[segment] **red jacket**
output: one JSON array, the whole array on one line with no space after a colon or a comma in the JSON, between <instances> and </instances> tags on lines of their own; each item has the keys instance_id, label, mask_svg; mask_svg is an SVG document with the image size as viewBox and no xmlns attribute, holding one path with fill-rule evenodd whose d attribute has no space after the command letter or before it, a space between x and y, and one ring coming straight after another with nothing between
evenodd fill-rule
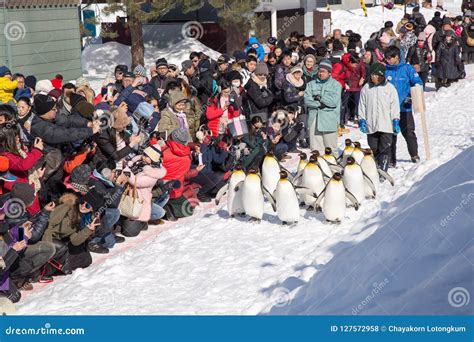
<instances>
[{"instance_id":1,"label":"red jacket","mask_svg":"<svg viewBox=\"0 0 474 342\"><path fill-rule=\"evenodd\" d=\"M11 191L15 183L28 183L28 171L33 168L33 167L43 155L41 151L35 148L28 152L26 158L23 158L18 155L8 152L4 152L0 154L9 159L9 172L18 178L16 182L4 182L3 188L6 190ZM32 214L39 212L40 206L38 196L36 196L34 203L26 209Z\"/></svg>"},{"instance_id":2,"label":"red jacket","mask_svg":"<svg viewBox=\"0 0 474 342\"><path fill-rule=\"evenodd\" d=\"M206 116L208 120L208 126L211 131L213 136L218 136L218 132L220 119L224 113L224 110L220 106L220 97L215 97L213 101L209 103L206 112ZM239 117L239 110L235 109L230 105L227 112L228 114L228 119L233 119L231 118Z\"/></svg>"},{"instance_id":3,"label":"red jacket","mask_svg":"<svg viewBox=\"0 0 474 342\"><path fill-rule=\"evenodd\" d=\"M178 189L173 189L170 194L170 199L178 198L182 195L184 188L185 178L190 169L191 165L191 152L189 147L176 142L171 140L166 142L166 146L162 148L163 156L163 164L167 171L167 173L163 180L179 180L181 183L181 187Z\"/></svg>"},{"instance_id":4,"label":"red jacket","mask_svg":"<svg viewBox=\"0 0 474 342\"><path fill-rule=\"evenodd\" d=\"M346 82L349 86L349 89L346 89L346 91L353 92L361 91L362 86L358 85L361 78L366 78L366 69L365 64L363 60L361 60L357 67L353 70L350 61L350 53L345 53L342 58L342 62L344 65L345 70L348 70L345 74L346 78Z\"/></svg>"},{"instance_id":5,"label":"red jacket","mask_svg":"<svg viewBox=\"0 0 474 342\"><path fill-rule=\"evenodd\" d=\"M332 64L332 78L333 78L338 81L341 85L343 90L346 89L346 80L350 75L350 70L344 65L342 61L339 61Z\"/></svg>"}]
</instances>

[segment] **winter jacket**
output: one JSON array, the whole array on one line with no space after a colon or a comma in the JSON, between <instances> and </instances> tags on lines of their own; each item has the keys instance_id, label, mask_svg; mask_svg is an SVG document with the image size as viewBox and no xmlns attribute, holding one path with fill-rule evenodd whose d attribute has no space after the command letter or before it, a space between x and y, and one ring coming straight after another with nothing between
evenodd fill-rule
<instances>
[{"instance_id":1,"label":"winter jacket","mask_svg":"<svg viewBox=\"0 0 474 342\"><path fill-rule=\"evenodd\" d=\"M350 74L350 69L345 66L342 60L341 61L337 61L333 62L333 66L331 75L333 79L335 79L341 85L342 89L346 89L346 80L349 78Z\"/></svg>"},{"instance_id":2,"label":"winter jacket","mask_svg":"<svg viewBox=\"0 0 474 342\"><path fill-rule=\"evenodd\" d=\"M211 131L213 136L217 136L219 135L218 131L221 118L225 112L221 107L220 100L220 96L216 96L208 105L206 111L206 115L208 122L208 126ZM233 106L229 106L227 112L227 119L231 119L234 118L239 117L240 113L238 108L235 109Z\"/></svg>"},{"instance_id":3,"label":"winter jacket","mask_svg":"<svg viewBox=\"0 0 474 342\"><path fill-rule=\"evenodd\" d=\"M467 44L468 38L473 39L474 39L474 23L472 23L468 25L465 25L463 30L461 34L462 52L466 54L469 53L474 53L474 46L470 46Z\"/></svg>"},{"instance_id":4,"label":"winter jacket","mask_svg":"<svg viewBox=\"0 0 474 342\"><path fill-rule=\"evenodd\" d=\"M242 161L243 167L246 171L251 165L259 166L254 163L255 158L259 155L264 155L266 150L269 145L268 139L263 139L260 132L256 132L251 130L248 135L246 135L242 138L242 142L246 144L246 148L248 148L250 153L247 155L245 155Z\"/></svg>"},{"instance_id":5,"label":"winter jacket","mask_svg":"<svg viewBox=\"0 0 474 342\"><path fill-rule=\"evenodd\" d=\"M393 65L387 65L386 68L385 76L388 81L395 86L398 94L401 112L411 112L411 101L406 101L410 96L410 88L416 85L423 85L422 81L413 66L403 63Z\"/></svg>"},{"instance_id":6,"label":"winter jacket","mask_svg":"<svg viewBox=\"0 0 474 342\"><path fill-rule=\"evenodd\" d=\"M400 118L400 110L398 96L397 92L394 86L387 81L385 81L377 86L374 85L370 82L364 85L361 91L358 109L359 118L367 121L367 125L368 133L371 134L376 132L393 133L393 129L392 120Z\"/></svg>"},{"instance_id":7,"label":"winter jacket","mask_svg":"<svg viewBox=\"0 0 474 342\"><path fill-rule=\"evenodd\" d=\"M94 141L97 145L96 153L93 159L97 162L94 164L99 165L105 162L109 168L113 169L116 167L116 163L118 162L128 155L133 152L132 148L129 144L129 139L122 134L124 140L126 145L121 149L117 151L117 131L113 128L109 127L98 134L94 136Z\"/></svg>"},{"instance_id":8,"label":"winter jacket","mask_svg":"<svg viewBox=\"0 0 474 342\"><path fill-rule=\"evenodd\" d=\"M167 81L168 77L160 75L157 75L153 77L152 78L150 81L150 84L153 88L157 90L160 89L164 90L165 88L165 82Z\"/></svg>"},{"instance_id":9,"label":"winter jacket","mask_svg":"<svg viewBox=\"0 0 474 342\"><path fill-rule=\"evenodd\" d=\"M162 166L160 167L153 167L147 164L140 173L136 174L131 173L129 180L129 183L132 188L136 187L137 194L139 199L143 201L142 209L138 218L137 219L138 221L147 222L149 221L151 216L152 196L152 190L155 185L159 179L163 178L166 174L166 168ZM143 157L139 156L135 156L128 164L129 167L136 161L140 160Z\"/></svg>"},{"instance_id":10,"label":"winter jacket","mask_svg":"<svg viewBox=\"0 0 474 342\"><path fill-rule=\"evenodd\" d=\"M299 91L304 91L305 87L305 83L302 79L302 85L298 87L291 83L288 79L289 73L283 84L283 99L282 103L285 105L293 105L300 106L302 109L304 105L304 98L303 96L299 96Z\"/></svg>"},{"instance_id":11,"label":"winter jacket","mask_svg":"<svg viewBox=\"0 0 474 342\"><path fill-rule=\"evenodd\" d=\"M76 217L78 209L73 208L79 205L76 195L68 193L60 197L60 205L57 206L50 215L48 228L46 230L41 241L53 242L53 240L61 240L68 239L73 246L79 246L85 242L88 238L94 234L94 232L87 228L80 229L80 221Z\"/></svg>"},{"instance_id":12,"label":"winter jacket","mask_svg":"<svg viewBox=\"0 0 474 342\"><path fill-rule=\"evenodd\" d=\"M202 106L197 96L191 96L189 101L186 105L185 113L186 113L187 120L189 127L189 132L192 139L196 138L195 137L196 132L199 130L201 113L202 109Z\"/></svg>"},{"instance_id":13,"label":"winter jacket","mask_svg":"<svg viewBox=\"0 0 474 342\"><path fill-rule=\"evenodd\" d=\"M276 65L275 70L274 81L274 85L273 85L277 90L281 91L283 88L283 84L286 78L286 75L291 67L292 66L288 67L280 63L281 64Z\"/></svg>"},{"instance_id":14,"label":"winter jacket","mask_svg":"<svg viewBox=\"0 0 474 342\"><path fill-rule=\"evenodd\" d=\"M125 189L124 186L117 185L106 179L96 170L94 170L92 176L90 177L88 185L92 188L94 192L100 196L104 203L107 208L118 208L122 195Z\"/></svg>"},{"instance_id":15,"label":"winter jacket","mask_svg":"<svg viewBox=\"0 0 474 342\"><path fill-rule=\"evenodd\" d=\"M158 131L161 133L167 132L168 136L176 129L181 128L179 119L174 110L174 106L179 102L185 99L187 99L185 95L180 91L172 91L169 95L169 102L167 108L161 112L161 116L160 120L158 124Z\"/></svg>"},{"instance_id":16,"label":"winter jacket","mask_svg":"<svg viewBox=\"0 0 474 342\"><path fill-rule=\"evenodd\" d=\"M85 126L79 127L71 125L67 127L58 125L52 122L43 119L36 115L35 115L31 124L31 135L34 137L41 137L45 144L45 152L48 152L52 148L60 148L62 144L75 142L87 139L93 136L92 128L84 127Z\"/></svg>"},{"instance_id":17,"label":"winter jacket","mask_svg":"<svg viewBox=\"0 0 474 342\"><path fill-rule=\"evenodd\" d=\"M203 143L200 145L200 149L202 156L202 163L206 166L199 172L205 174L214 172L213 167L215 165L223 165L225 162L229 154L227 151L220 149L217 145L210 145L207 143Z\"/></svg>"},{"instance_id":18,"label":"winter jacket","mask_svg":"<svg viewBox=\"0 0 474 342\"><path fill-rule=\"evenodd\" d=\"M33 150L26 152L26 156L27 157L23 158L19 155L8 152L0 153L0 155L4 156L8 158L10 164L9 169L10 172L18 178L15 182L4 182L3 188L11 191L15 183L24 183L29 184L28 175L29 171L34 167L43 155L42 151L35 148L31 149ZM39 200L37 195L32 205L27 209L31 214L35 214L40 211L40 205Z\"/></svg>"},{"instance_id":19,"label":"winter jacket","mask_svg":"<svg viewBox=\"0 0 474 342\"><path fill-rule=\"evenodd\" d=\"M257 38L256 37L252 37L248 40L248 44L246 50L246 54L252 47L252 45L257 44L258 46L256 50L257 52L258 59L259 61L263 61L265 56L265 52L263 46L259 43Z\"/></svg>"},{"instance_id":20,"label":"winter jacket","mask_svg":"<svg viewBox=\"0 0 474 342\"><path fill-rule=\"evenodd\" d=\"M367 79L365 63L362 59L355 69L353 69L349 62L350 54L345 54L343 57L343 62L345 67L348 71L346 74L346 83L349 87L345 91L352 92L356 92L360 91L362 87L359 83L362 78Z\"/></svg>"},{"instance_id":21,"label":"winter jacket","mask_svg":"<svg viewBox=\"0 0 474 342\"><path fill-rule=\"evenodd\" d=\"M170 193L170 199L174 199L180 197L183 193L186 174L189 172L191 164L191 153L190 149L187 145L183 145L179 143L169 139L166 143L165 147L162 148L163 156L163 165L167 171L166 175L163 178L163 180L179 180L181 183L181 187L177 189L173 189Z\"/></svg>"},{"instance_id":22,"label":"winter jacket","mask_svg":"<svg viewBox=\"0 0 474 342\"><path fill-rule=\"evenodd\" d=\"M203 104L207 104L209 97L213 96L214 90L214 84L217 90L217 85L215 81L212 76L211 66L209 60L200 60L198 65L199 73L198 71L199 87L197 88L199 100Z\"/></svg>"},{"instance_id":23,"label":"winter jacket","mask_svg":"<svg viewBox=\"0 0 474 342\"><path fill-rule=\"evenodd\" d=\"M260 87L252 78L245 86L246 92L244 96L243 103L243 110L246 117L249 118L251 114L264 113L268 115L269 106L271 105L274 99L274 95L268 88L264 86Z\"/></svg>"},{"instance_id":24,"label":"winter jacket","mask_svg":"<svg viewBox=\"0 0 474 342\"><path fill-rule=\"evenodd\" d=\"M430 63L428 59L429 53L428 49L426 46L422 48L421 48L416 45L413 45L408 51L406 60L408 64L413 65L418 65L420 69L420 72L428 72L430 69Z\"/></svg>"},{"instance_id":25,"label":"winter jacket","mask_svg":"<svg viewBox=\"0 0 474 342\"><path fill-rule=\"evenodd\" d=\"M0 240L0 255L5 263L5 267L0 269L0 291L5 292L11 292L12 290L10 286L10 280L9 276L10 272L10 269L17 260L19 256L18 252L14 250L11 246L4 241ZM0 223L1 225L5 223Z\"/></svg>"},{"instance_id":26,"label":"winter jacket","mask_svg":"<svg viewBox=\"0 0 474 342\"><path fill-rule=\"evenodd\" d=\"M462 63L460 55L460 48L456 42L453 42L449 45L444 43L440 44L437 50L435 64L436 62L436 77L441 79L454 80L460 78L461 73L459 68L462 66Z\"/></svg>"},{"instance_id":27,"label":"winter jacket","mask_svg":"<svg viewBox=\"0 0 474 342\"><path fill-rule=\"evenodd\" d=\"M15 80L13 81L6 77L0 77L0 103L4 103L5 104L10 101L14 99L14 91L17 87L18 81Z\"/></svg>"},{"instance_id":28,"label":"winter jacket","mask_svg":"<svg viewBox=\"0 0 474 342\"><path fill-rule=\"evenodd\" d=\"M314 120L316 120L316 130L322 132L336 132L339 126L341 102L341 94L342 88L339 82L330 77L327 80L323 81L318 78L314 81L310 82L306 87L304 99L308 114L308 120L307 127L311 127ZM315 100L314 96L319 96L321 100Z\"/></svg>"},{"instance_id":29,"label":"winter jacket","mask_svg":"<svg viewBox=\"0 0 474 342\"><path fill-rule=\"evenodd\" d=\"M32 97L32 95L30 89L27 87L20 89L17 88L14 92L14 98L17 102L21 97L26 97L31 99Z\"/></svg>"}]
</instances>

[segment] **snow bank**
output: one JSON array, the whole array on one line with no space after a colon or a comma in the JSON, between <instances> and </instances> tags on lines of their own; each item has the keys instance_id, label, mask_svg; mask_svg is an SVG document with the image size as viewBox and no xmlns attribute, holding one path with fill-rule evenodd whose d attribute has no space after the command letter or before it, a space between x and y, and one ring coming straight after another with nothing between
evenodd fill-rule
<instances>
[{"instance_id":1,"label":"snow bank","mask_svg":"<svg viewBox=\"0 0 474 342\"><path fill-rule=\"evenodd\" d=\"M131 63L131 55L129 46L114 42L109 42L104 44L93 44L89 45L83 50L81 59L83 72L86 76L95 76L103 78L109 76L113 76L115 66L119 64L124 64L130 67ZM216 59L219 57L220 53L209 48L195 39L188 38L182 40L180 43L173 45L166 49L158 49L152 46L145 46L145 66L148 67L154 64L158 58L166 58L169 63L181 66L181 62L189 58L189 54L193 51L205 51L211 58Z\"/></svg>"},{"instance_id":2,"label":"snow bank","mask_svg":"<svg viewBox=\"0 0 474 342\"><path fill-rule=\"evenodd\" d=\"M342 242L333 247L334 257L330 262L319 270L307 285L303 287L290 305L273 309L270 314L343 315L359 314L368 315L429 315L433 314L454 315L474 313L474 301L461 305L470 295L474 295L474 248L472 232L474 216L474 178L469 166L474 158L474 147L471 147L412 186L411 190L392 203L382 203L383 210L374 222L368 225L364 229L380 226L374 234L360 243Z\"/></svg>"},{"instance_id":3,"label":"snow bank","mask_svg":"<svg viewBox=\"0 0 474 342\"><path fill-rule=\"evenodd\" d=\"M344 32L351 30L361 35L363 42L367 41L372 33L379 30L383 26L386 21L392 21L395 27L404 15L404 7L395 7L391 10L385 9L383 11L381 6L367 8L369 16L365 17L362 9L348 10L336 10L332 11L332 29L340 29ZM420 11L424 16L427 22L433 17L436 10L421 8ZM455 15L460 14L460 3L458 7L454 7L452 12L449 13ZM412 13L412 8L407 8L408 13ZM448 12L443 12L443 15Z\"/></svg>"}]
</instances>

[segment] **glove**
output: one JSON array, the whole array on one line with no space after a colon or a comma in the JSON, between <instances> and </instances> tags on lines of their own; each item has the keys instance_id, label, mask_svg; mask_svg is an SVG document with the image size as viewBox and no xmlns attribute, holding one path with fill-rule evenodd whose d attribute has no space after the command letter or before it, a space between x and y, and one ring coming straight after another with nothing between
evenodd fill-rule
<instances>
[{"instance_id":1,"label":"glove","mask_svg":"<svg viewBox=\"0 0 474 342\"><path fill-rule=\"evenodd\" d=\"M359 127L361 132L365 134L369 133L368 132L367 125L367 123L365 119L360 119L359 122Z\"/></svg>"},{"instance_id":2,"label":"glove","mask_svg":"<svg viewBox=\"0 0 474 342\"><path fill-rule=\"evenodd\" d=\"M393 119L393 130L394 134L399 134L401 130L399 124L400 120L398 119Z\"/></svg>"},{"instance_id":3,"label":"glove","mask_svg":"<svg viewBox=\"0 0 474 342\"><path fill-rule=\"evenodd\" d=\"M321 96L319 95L314 95L313 98L315 101L320 101L321 100Z\"/></svg>"},{"instance_id":4,"label":"glove","mask_svg":"<svg viewBox=\"0 0 474 342\"><path fill-rule=\"evenodd\" d=\"M410 96L408 97L404 100L404 105L408 107L412 105L412 100Z\"/></svg>"}]
</instances>

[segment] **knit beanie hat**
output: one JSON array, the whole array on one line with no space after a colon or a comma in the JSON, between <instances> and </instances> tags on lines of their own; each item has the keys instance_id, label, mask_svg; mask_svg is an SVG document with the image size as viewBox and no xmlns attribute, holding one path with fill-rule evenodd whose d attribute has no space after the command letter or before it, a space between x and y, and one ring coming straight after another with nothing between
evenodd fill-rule
<instances>
[{"instance_id":1,"label":"knit beanie hat","mask_svg":"<svg viewBox=\"0 0 474 342\"><path fill-rule=\"evenodd\" d=\"M55 99L47 95L43 94L39 94L34 96L34 105L36 112L39 116L41 116L52 110L55 107L56 103Z\"/></svg>"},{"instance_id":2,"label":"knit beanie hat","mask_svg":"<svg viewBox=\"0 0 474 342\"><path fill-rule=\"evenodd\" d=\"M36 87L37 80L35 76L31 75L30 75L25 78L25 85L30 88L35 89Z\"/></svg>"},{"instance_id":3,"label":"knit beanie hat","mask_svg":"<svg viewBox=\"0 0 474 342\"><path fill-rule=\"evenodd\" d=\"M52 90L54 89L52 82L50 80L44 79L46 80L41 80L37 82L35 87L35 91L37 94L44 93L42 94L47 94Z\"/></svg>"},{"instance_id":4,"label":"knit beanie hat","mask_svg":"<svg viewBox=\"0 0 474 342\"><path fill-rule=\"evenodd\" d=\"M10 69L6 66L0 66L0 77L4 77L6 75L11 75L11 73Z\"/></svg>"},{"instance_id":5,"label":"knit beanie hat","mask_svg":"<svg viewBox=\"0 0 474 342\"><path fill-rule=\"evenodd\" d=\"M162 156L162 152L160 146L158 145L150 145L143 150L143 154L149 157L152 161L156 163L160 161Z\"/></svg>"},{"instance_id":6,"label":"knit beanie hat","mask_svg":"<svg viewBox=\"0 0 474 342\"><path fill-rule=\"evenodd\" d=\"M193 66L193 64L191 60L186 60L182 62L181 67L183 72L187 71L187 70Z\"/></svg>"},{"instance_id":7,"label":"knit beanie hat","mask_svg":"<svg viewBox=\"0 0 474 342\"><path fill-rule=\"evenodd\" d=\"M90 176L92 171L90 167L87 165L79 165L72 170L70 177L70 182L71 186L75 191L82 192L88 192L89 190L89 185L88 187Z\"/></svg>"},{"instance_id":8,"label":"knit beanie hat","mask_svg":"<svg viewBox=\"0 0 474 342\"><path fill-rule=\"evenodd\" d=\"M319 64L319 69L325 69L330 73L332 73L332 64L330 60L328 59L323 59Z\"/></svg>"},{"instance_id":9,"label":"knit beanie hat","mask_svg":"<svg viewBox=\"0 0 474 342\"><path fill-rule=\"evenodd\" d=\"M254 72L255 75L263 75L268 76L269 72L267 64L262 62L258 62L256 68Z\"/></svg>"},{"instance_id":10,"label":"knit beanie hat","mask_svg":"<svg viewBox=\"0 0 474 342\"><path fill-rule=\"evenodd\" d=\"M138 76L146 77L146 70L143 65L138 65L134 68L133 73Z\"/></svg>"},{"instance_id":11,"label":"knit beanie hat","mask_svg":"<svg viewBox=\"0 0 474 342\"><path fill-rule=\"evenodd\" d=\"M157 58L156 64L156 68L158 68L162 66L164 66L168 67L168 63L166 59L164 58L159 58L158 60Z\"/></svg>"},{"instance_id":12,"label":"knit beanie hat","mask_svg":"<svg viewBox=\"0 0 474 342\"><path fill-rule=\"evenodd\" d=\"M177 142L183 145L187 145L189 136L188 131L184 129L180 128L176 129L171 133L172 140Z\"/></svg>"},{"instance_id":13,"label":"knit beanie hat","mask_svg":"<svg viewBox=\"0 0 474 342\"><path fill-rule=\"evenodd\" d=\"M390 35L385 32L384 32L380 38L379 39L382 44L389 45L390 43L391 38Z\"/></svg>"},{"instance_id":14,"label":"knit beanie hat","mask_svg":"<svg viewBox=\"0 0 474 342\"><path fill-rule=\"evenodd\" d=\"M380 76L385 77L385 73L386 69L385 65L384 65L380 63L375 63L370 66L369 73L371 75L376 75Z\"/></svg>"},{"instance_id":15,"label":"knit beanie hat","mask_svg":"<svg viewBox=\"0 0 474 342\"><path fill-rule=\"evenodd\" d=\"M77 89L78 88L82 86L85 86L90 87L90 85L86 78L82 77L79 77L76 81L75 85L76 85Z\"/></svg>"},{"instance_id":16,"label":"knit beanie hat","mask_svg":"<svg viewBox=\"0 0 474 342\"><path fill-rule=\"evenodd\" d=\"M33 187L29 184L25 183L15 183L10 193L11 199L14 200L18 200L22 202L22 204L26 207L22 209L24 209L33 203L35 199L35 191Z\"/></svg>"},{"instance_id":17,"label":"knit beanie hat","mask_svg":"<svg viewBox=\"0 0 474 342\"><path fill-rule=\"evenodd\" d=\"M63 92L59 89L55 89L51 90L48 94L50 96L56 99L57 100L61 97L62 93Z\"/></svg>"},{"instance_id":18,"label":"knit beanie hat","mask_svg":"<svg viewBox=\"0 0 474 342\"><path fill-rule=\"evenodd\" d=\"M295 65L292 69L291 67L290 73L292 74L296 72L300 72L303 73L303 71L300 65L299 64Z\"/></svg>"}]
</instances>

